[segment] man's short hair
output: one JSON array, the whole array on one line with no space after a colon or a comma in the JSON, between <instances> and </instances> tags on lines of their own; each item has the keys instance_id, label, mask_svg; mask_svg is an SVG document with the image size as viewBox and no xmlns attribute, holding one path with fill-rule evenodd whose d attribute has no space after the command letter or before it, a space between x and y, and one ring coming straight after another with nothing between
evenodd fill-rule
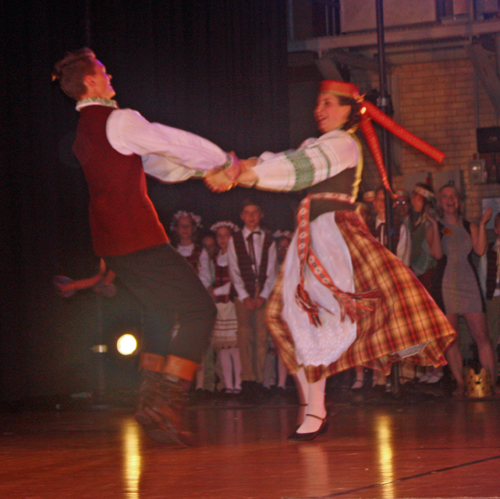
<instances>
[{"instance_id":1,"label":"man's short hair","mask_svg":"<svg viewBox=\"0 0 500 499\"><path fill-rule=\"evenodd\" d=\"M53 80L58 79L61 88L66 95L75 100L79 100L87 91L84 81L86 75L95 74L95 62L96 58L93 51L86 47L72 52L68 52L63 59L56 63L53 74Z\"/></svg>"},{"instance_id":2,"label":"man's short hair","mask_svg":"<svg viewBox=\"0 0 500 499\"><path fill-rule=\"evenodd\" d=\"M254 199L250 198L246 198L241 202L240 207L240 214L243 212L246 207L251 206L255 206L259 208L261 212L263 211L262 206L259 202Z\"/></svg>"}]
</instances>

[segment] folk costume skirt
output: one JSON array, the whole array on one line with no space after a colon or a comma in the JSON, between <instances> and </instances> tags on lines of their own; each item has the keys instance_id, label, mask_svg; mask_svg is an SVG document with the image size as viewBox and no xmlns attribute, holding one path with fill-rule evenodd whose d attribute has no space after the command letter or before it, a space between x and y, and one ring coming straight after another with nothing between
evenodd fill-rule
<instances>
[{"instance_id":1,"label":"folk costume skirt","mask_svg":"<svg viewBox=\"0 0 500 499\"><path fill-rule=\"evenodd\" d=\"M301 334L300 330L292 330L283 315L284 307L290 307L291 303L284 303L284 288L290 285L290 277L284 274L285 264L280 271L266 310L267 324L279 354L290 373L295 373L300 367L304 367L308 381L312 382L359 365L368 367L389 374L392 363L404 358L416 364L439 366L447 364L443 353L456 337L456 333L444 315L411 270L374 238L366 225L354 211L339 211L318 217L332 216L350 255L355 293L379 292L379 298L371 303L373 310L364 314L356 325L356 337L331 363L302 364L297 359L294 337ZM314 239L322 235L315 230L313 221L311 225L311 240L314 247ZM297 252L297 248L291 244L289 252ZM297 313L305 313L297 305ZM349 317L345 317L345 321L350 321ZM296 254L289 257L296 258Z\"/></svg>"}]
</instances>

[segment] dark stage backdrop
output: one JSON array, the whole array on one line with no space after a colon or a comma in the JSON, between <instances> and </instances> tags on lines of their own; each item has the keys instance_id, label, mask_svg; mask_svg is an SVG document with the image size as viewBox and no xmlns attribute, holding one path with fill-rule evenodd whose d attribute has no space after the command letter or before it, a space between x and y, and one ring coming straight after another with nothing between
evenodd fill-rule
<instances>
[{"instance_id":1,"label":"dark stage backdrop","mask_svg":"<svg viewBox=\"0 0 500 499\"><path fill-rule=\"evenodd\" d=\"M71 152L78 115L69 99L51 81L52 66L67 51L90 45L112 75L120 106L137 109L148 119L195 132L244 158L268 150L278 151L288 148L288 104L285 0L112 0L21 1L1 3L0 22L2 45L2 149L0 210L1 326L0 400L13 401L28 397L85 392L95 388L95 354L89 352L99 330L99 300L93 292L84 292L66 301L55 294L51 279L60 273L76 279L90 276L96 269L97 261L92 254L87 219L86 184ZM221 195L211 194L200 182L192 181L171 187L150 180L150 194L167 228L173 212L183 208L202 215L205 227L220 219L238 220L238 204L250 191L236 189ZM137 307L122 290L114 300L101 299L103 333L108 336L124 322L137 322ZM292 196L254 192L263 205L270 228L289 228L297 199Z\"/></svg>"}]
</instances>

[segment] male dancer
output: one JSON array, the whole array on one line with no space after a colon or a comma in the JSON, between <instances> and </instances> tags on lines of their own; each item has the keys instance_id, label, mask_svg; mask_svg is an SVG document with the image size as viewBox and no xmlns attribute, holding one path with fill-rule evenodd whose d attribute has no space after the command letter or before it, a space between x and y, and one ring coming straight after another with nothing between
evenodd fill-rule
<instances>
[{"instance_id":1,"label":"male dancer","mask_svg":"<svg viewBox=\"0 0 500 499\"><path fill-rule=\"evenodd\" d=\"M169 245L167 235L147 194L146 181L141 156L149 155L183 170L207 170L232 162L232 157L210 142L190 133L146 121L139 113L128 109L120 110L112 99L115 93L105 67L90 49L85 48L68 54L56 64L54 77L59 79L62 90L76 101L80 117L76 140L73 149L83 168L90 194L90 222L94 251L140 301L144 309L144 343L140 363L142 378L139 394L139 404L135 417L150 437L158 441L188 444L192 436L182 428L181 413L188 390L200 362L216 317L216 308L208 293L185 259ZM180 327L173 341L169 335L177 317Z\"/></svg>"}]
</instances>

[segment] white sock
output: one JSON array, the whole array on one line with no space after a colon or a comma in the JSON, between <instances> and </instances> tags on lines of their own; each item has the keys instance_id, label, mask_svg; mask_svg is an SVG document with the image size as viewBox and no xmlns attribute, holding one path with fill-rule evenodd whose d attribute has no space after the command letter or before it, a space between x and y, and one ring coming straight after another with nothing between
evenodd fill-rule
<instances>
[{"instance_id":1,"label":"white sock","mask_svg":"<svg viewBox=\"0 0 500 499\"><path fill-rule=\"evenodd\" d=\"M239 351L238 346L230 349L233 364L234 380L234 390L241 390L241 364Z\"/></svg>"},{"instance_id":2,"label":"white sock","mask_svg":"<svg viewBox=\"0 0 500 499\"><path fill-rule=\"evenodd\" d=\"M204 383L205 365L205 361L203 360L196 373L196 389L203 389L204 387Z\"/></svg>"},{"instance_id":3,"label":"white sock","mask_svg":"<svg viewBox=\"0 0 500 499\"><path fill-rule=\"evenodd\" d=\"M297 433L309 433L317 431L322 424L322 420L326 417L325 398L325 393L326 377L316 382L308 384L308 401L305 412L306 417L303 422L297 430ZM308 414L317 417L307 417Z\"/></svg>"},{"instance_id":4,"label":"white sock","mask_svg":"<svg viewBox=\"0 0 500 499\"><path fill-rule=\"evenodd\" d=\"M233 374L232 363L230 353L230 349L223 348L219 350L220 364L221 364L222 372L225 388L227 390L233 390Z\"/></svg>"}]
</instances>

